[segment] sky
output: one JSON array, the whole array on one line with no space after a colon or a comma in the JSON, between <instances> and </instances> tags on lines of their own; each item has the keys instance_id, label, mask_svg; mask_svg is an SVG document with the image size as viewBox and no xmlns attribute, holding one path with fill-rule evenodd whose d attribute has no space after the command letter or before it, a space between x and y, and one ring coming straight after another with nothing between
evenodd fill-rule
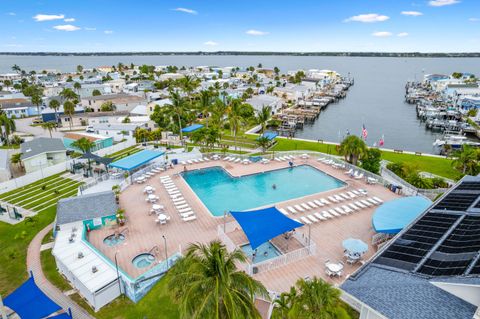
<instances>
[{"instance_id":1,"label":"sky","mask_svg":"<svg viewBox=\"0 0 480 319\"><path fill-rule=\"evenodd\" d=\"M274 0L208 0L186 1L152 0L0 0L0 52L67 52L174 51L289 51L300 52L323 51L430 52L480 52L480 0L298 0L294 1Z\"/></svg>"}]
</instances>

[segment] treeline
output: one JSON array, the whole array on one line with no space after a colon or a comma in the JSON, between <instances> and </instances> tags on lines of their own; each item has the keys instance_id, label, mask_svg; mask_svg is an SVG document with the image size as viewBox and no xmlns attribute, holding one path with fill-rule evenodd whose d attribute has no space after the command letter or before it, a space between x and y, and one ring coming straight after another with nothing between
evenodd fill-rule
<instances>
[{"instance_id":1,"label":"treeline","mask_svg":"<svg viewBox=\"0 0 480 319\"><path fill-rule=\"evenodd\" d=\"M178 55L215 55L238 56L242 55L247 56L337 56L360 57L390 57L409 58L414 57L435 58L476 57L480 57L480 52L462 53L464 52L454 53L432 53L410 52L282 52L250 51L217 51L213 52L195 51L182 52L177 52L0 52L0 55L36 56L155 56Z\"/></svg>"}]
</instances>

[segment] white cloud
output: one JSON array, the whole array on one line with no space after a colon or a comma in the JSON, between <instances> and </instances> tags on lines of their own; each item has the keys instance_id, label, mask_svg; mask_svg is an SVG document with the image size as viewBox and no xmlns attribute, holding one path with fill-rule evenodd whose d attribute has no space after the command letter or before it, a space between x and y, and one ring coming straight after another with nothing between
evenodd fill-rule
<instances>
[{"instance_id":1,"label":"white cloud","mask_svg":"<svg viewBox=\"0 0 480 319\"><path fill-rule=\"evenodd\" d=\"M12 16L16 16L16 13L14 12L8 12L7 15Z\"/></svg>"},{"instance_id":2,"label":"white cloud","mask_svg":"<svg viewBox=\"0 0 480 319\"><path fill-rule=\"evenodd\" d=\"M59 20L63 19L66 17L62 14L58 15L56 15L38 14L34 16L33 19L38 22L46 21Z\"/></svg>"},{"instance_id":3,"label":"white cloud","mask_svg":"<svg viewBox=\"0 0 480 319\"><path fill-rule=\"evenodd\" d=\"M380 31L372 33L372 36L379 37L388 37L392 36L392 33L391 32L383 31Z\"/></svg>"},{"instance_id":4,"label":"white cloud","mask_svg":"<svg viewBox=\"0 0 480 319\"><path fill-rule=\"evenodd\" d=\"M261 36L269 34L269 32L263 31L252 29L246 31L246 34L254 36Z\"/></svg>"},{"instance_id":5,"label":"white cloud","mask_svg":"<svg viewBox=\"0 0 480 319\"><path fill-rule=\"evenodd\" d=\"M191 14L195 15L199 13L198 12L192 9L185 8L179 7L180 8L176 8L172 10L175 11Z\"/></svg>"},{"instance_id":6,"label":"white cloud","mask_svg":"<svg viewBox=\"0 0 480 319\"><path fill-rule=\"evenodd\" d=\"M68 25L59 25L52 27L55 29L61 31L65 31L70 32L80 30L81 28L76 26L67 24Z\"/></svg>"},{"instance_id":7,"label":"white cloud","mask_svg":"<svg viewBox=\"0 0 480 319\"><path fill-rule=\"evenodd\" d=\"M67 18L63 20L66 22L74 22L75 20L75 18Z\"/></svg>"},{"instance_id":8,"label":"white cloud","mask_svg":"<svg viewBox=\"0 0 480 319\"><path fill-rule=\"evenodd\" d=\"M84 30L89 31L96 31L96 28L92 27L85 27Z\"/></svg>"},{"instance_id":9,"label":"white cloud","mask_svg":"<svg viewBox=\"0 0 480 319\"><path fill-rule=\"evenodd\" d=\"M104 33L110 35L108 34L112 34L115 32L111 30L105 30Z\"/></svg>"},{"instance_id":10,"label":"white cloud","mask_svg":"<svg viewBox=\"0 0 480 319\"><path fill-rule=\"evenodd\" d=\"M480 18L469 18L468 21L472 22L476 22L480 21Z\"/></svg>"},{"instance_id":11,"label":"white cloud","mask_svg":"<svg viewBox=\"0 0 480 319\"><path fill-rule=\"evenodd\" d=\"M203 43L204 45L211 46L216 46L220 43L218 43L214 41L207 41Z\"/></svg>"},{"instance_id":12,"label":"white cloud","mask_svg":"<svg viewBox=\"0 0 480 319\"><path fill-rule=\"evenodd\" d=\"M401 13L402 15L413 16L422 16L423 14L422 12L416 11L402 11Z\"/></svg>"},{"instance_id":13,"label":"white cloud","mask_svg":"<svg viewBox=\"0 0 480 319\"><path fill-rule=\"evenodd\" d=\"M19 44L5 44L4 47L8 47L15 48L23 47L23 45Z\"/></svg>"},{"instance_id":14,"label":"white cloud","mask_svg":"<svg viewBox=\"0 0 480 319\"><path fill-rule=\"evenodd\" d=\"M390 18L387 16L374 13L370 13L368 14L362 14L354 16L351 17L344 20L344 22L358 22L367 23L382 22L387 20Z\"/></svg>"},{"instance_id":15,"label":"white cloud","mask_svg":"<svg viewBox=\"0 0 480 319\"><path fill-rule=\"evenodd\" d=\"M406 37L410 34L406 32L405 32L401 32L396 35L399 37Z\"/></svg>"},{"instance_id":16,"label":"white cloud","mask_svg":"<svg viewBox=\"0 0 480 319\"><path fill-rule=\"evenodd\" d=\"M439 7L444 6L456 4L461 2L458 0L432 0L428 2L430 6Z\"/></svg>"}]
</instances>

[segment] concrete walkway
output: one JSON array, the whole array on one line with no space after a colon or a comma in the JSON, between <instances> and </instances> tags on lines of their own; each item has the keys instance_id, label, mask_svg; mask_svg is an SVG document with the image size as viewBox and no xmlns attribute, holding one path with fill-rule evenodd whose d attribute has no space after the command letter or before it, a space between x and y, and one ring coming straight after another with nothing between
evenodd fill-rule
<instances>
[{"instance_id":1,"label":"concrete walkway","mask_svg":"<svg viewBox=\"0 0 480 319\"><path fill-rule=\"evenodd\" d=\"M52 223L38 233L33 239L29 245L27 253L27 270L32 271L37 285L42 291L59 305L66 310L70 307L74 319L94 319L88 312L79 306L69 298L61 291L48 281L44 275L41 265L40 256L41 242L44 237L52 228Z\"/></svg>"}]
</instances>

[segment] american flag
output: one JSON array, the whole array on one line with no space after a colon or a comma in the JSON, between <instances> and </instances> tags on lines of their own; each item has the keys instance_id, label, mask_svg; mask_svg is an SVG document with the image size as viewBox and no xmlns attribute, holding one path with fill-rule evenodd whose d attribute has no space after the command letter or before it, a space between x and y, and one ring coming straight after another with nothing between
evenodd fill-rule
<instances>
[{"instance_id":1,"label":"american flag","mask_svg":"<svg viewBox=\"0 0 480 319\"><path fill-rule=\"evenodd\" d=\"M368 132L364 124L362 127L362 136L364 140L366 140L368 135Z\"/></svg>"}]
</instances>

